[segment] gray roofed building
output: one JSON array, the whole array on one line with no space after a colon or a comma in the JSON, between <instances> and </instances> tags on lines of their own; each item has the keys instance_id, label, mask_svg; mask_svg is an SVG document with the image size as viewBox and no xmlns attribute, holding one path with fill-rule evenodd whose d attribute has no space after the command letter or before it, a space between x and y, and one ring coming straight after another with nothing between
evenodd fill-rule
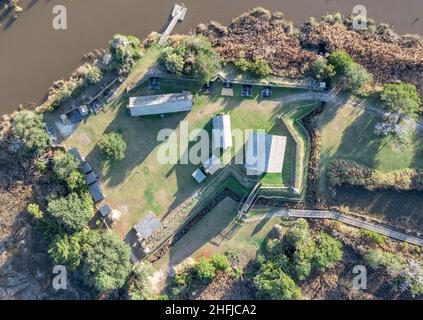
<instances>
[{"instance_id":1,"label":"gray roofed building","mask_svg":"<svg viewBox=\"0 0 423 320\"><path fill-rule=\"evenodd\" d=\"M153 214L150 214L146 216L133 227L137 234L137 237L143 239L148 239L153 233L156 230L160 227L161 223Z\"/></svg>"},{"instance_id":2,"label":"gray roofed building","mask_svg":"<svg viewBox=\"0 0 423 320\"><path fill-rule=\"evenodd\" d=\"M94 172L90 172L90 173L86 175L86 183L88 186L96 182L97 182L97 177L95 173Z\"/></svg>"},{"instance_id":3,"label":"gray roofed building","mask_svg":"<svg viewBox=\"0 0 423 320\"><path fill-rule=\"evenodd\" d=\"M105 199L105 196L101 189L101 187L99 183L97 182L89 186L89 190L93 199L96 204L100 202Z\"/></svg>"},{"instance_id":4,"label":"gray roofed building","mask_svg":"<svg viewBox=\"0 0 423 320\"><path fill-rule=\"evenodd\" d=\"M75 156L82 164L85 160L83 156L82 158L82 156L78 149L76 148L72 148L68 149L68 152Z\"/></svg>"},{"instance_id":5,"label":"gray roofed building","mask_svg":"<svg viewBox=\"0 0 423 320\"><path fill-rule=\"evenodd\" d=\"M232 147L232 135L231 126L230 115L226 114L216 115L212 120L213 124L213 147L227 149Z\"/></svg>"},{"instance_id":6,"label":"gray roofed building","mask_svg":"<svg viewBox=\"0 0 423 320\"><path fill-rule=\"evenodd\" d=\"M92 168L90 164L86 161L82 164L81 170L83 173L88 174L91 172L92 172Z\"/></svg>"},{"instance_id":7,"label":"gray roofed building","mask_svg":"<svg viewBox=\"0 0 423 320\"><path fill-rule=\"evenodd\" d=\"M206 179L206 175L200 170L202 169L197 169L192 175L193 178L199 183L200 183Z\"/></svg>"},{"instance_id":8,"label":"gray roofed building","mask_svg":"<svg viewBox=\"0 0 423 320\"><path fill-rule=\"evenodd\" d=\"M280 173L282 172L287 138L283 136L269 135L262 133L252 132L249 137L246 148L246 161L245 166L248 174L275 173Z\"/></svg>"},{"instance_id":9,"label":"gray roofed building","mask_svg":"<svg viewBox=\"0 0 423 320\"><path fill-rule=\"evenodd\" d=\"M191 111L194 103L193 96L190 92L185 91L181 93L164 94L162 95L157 95L134 97L130 98L128 108L130 112L131 116L136 116L159 115L163 114L170 113L184 112Z\"/></svg>"},{"instance_id":10,"label":"gray roofed building","mask_svg":"<svg viewBox=\"0 0 423 320\"><path fill-rule=\"evenodd\" d=\"M108 204L106 204L102 206L99 210L99 211L103 218L106 218L112 211L112 210Z\"/></svg>"},{"instance_id":11,"label":"gray roofed building","mask_svg":"<svg viewBox=\"0 0 423 320\"><path fill-rule=\"evenodd\" d=\"M211 157L207 160L208 161L203 162L203 166L204 170L207 174L213 175L214 174L222 167L220 161L221 160L214 155Z\"/></svg>"}]
</instances>

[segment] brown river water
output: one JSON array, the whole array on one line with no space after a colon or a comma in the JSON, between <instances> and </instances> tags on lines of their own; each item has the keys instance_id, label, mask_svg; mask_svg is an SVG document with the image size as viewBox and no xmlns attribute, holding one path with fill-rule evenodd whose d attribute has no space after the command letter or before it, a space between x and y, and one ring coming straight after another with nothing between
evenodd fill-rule
<instances>
[{"instance_id":1,"label":"brown river water","mask_svg":"<svg viewBox=\"0 0 423 320\"><path fill-rule=\"evenodd\" d=\"M11 24L10 17L0 16L0 114L12 111L20 104L41 103L50 84L57 79L66 78L79 63L83 55L97 48L105 47L115 33L133 34L141 38L153 31L160 31L166 23L175 0L22 0L21 5L24 9L24 15ZM273 11L283 11L286 18L297 23L301 23L310 16L319 17L328 12L339 11L347 15L351 13L354 5L361 4L366 6L369 16L377 20L394 24L397 33L423 33L423 0L363 0L357 1L337 0L184 0L188 12L184 22L178 25L173 32L186 33L200 23L215 20L227 25L233 18L254 7L261 6ZM59 4L67 7L68 30L53 30L52 25L53 16L52 8Z\"/></svg>"}]
</instances>

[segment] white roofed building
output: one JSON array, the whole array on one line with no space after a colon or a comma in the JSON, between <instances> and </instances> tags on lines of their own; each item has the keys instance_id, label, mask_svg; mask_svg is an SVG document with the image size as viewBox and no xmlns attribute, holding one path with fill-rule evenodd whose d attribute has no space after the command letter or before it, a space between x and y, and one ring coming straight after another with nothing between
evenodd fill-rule
<instances>
[{"instance_id":1,"label":"white roofed building","mask_svg":"<svg viewBox=\"0 0 423 320\"><path fill-rule=\"evenodd\" d=\"M213 147L227 149L232 147L232 133L231 126L230 115L226 114L216 115L212 120L213 124Z\"/></svg>"},{"instance_id":2,"label":"white roofed building","mask_svg":"<svg viewBox=\"0 0 423 320\"><path fill-rule=\"evenodd\" d=\"M134 97L130 97L128 107L131 116L135 117L136 116L161 115L161 114L183 112L191 111L194 103L194 99L192 93L187 91L180 93L165 94L161 95L157 95Z\"/></svg>"},{"instance_id":3,"label":"white roofed building","mask_svg":"<svg viewBox=\"0 0 423 320\"><path fill-rule=\"evenodd\" d=\"M250 133L246 147L246 160L245 167L247 170L247 174L255 175L265 173L281 173L283 168L284 158L287 138L283 136L270 135L262 133L253 132Z\"/></svg>"}]
</instances>

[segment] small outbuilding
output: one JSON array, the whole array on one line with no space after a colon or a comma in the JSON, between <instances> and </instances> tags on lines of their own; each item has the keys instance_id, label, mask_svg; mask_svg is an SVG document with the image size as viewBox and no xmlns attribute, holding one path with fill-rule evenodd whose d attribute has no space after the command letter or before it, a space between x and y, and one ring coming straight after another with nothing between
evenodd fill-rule
<instances>
[{"instance_id":1,"label":"small outbuilding","mask_svg":"<svg viewBox=\"0 0 423 320\"><path fill-rule=\"evenodd\" d=\"M262 133L252 132L248 139L246 149L246 161L245 166L248 174L277 173L282 173L287 138L283 136L270 135Z\"/></svg>"},{"instance_id":2,"label":"small outbuilding","mask_svg":"<svg viewBox=\"0 0 423 320\"><path fill-rule=\"evenodd\" d=\"M148 239L154 232L156 230L161 226L161 222L152 214L149 214L146 216L133 227L133 228L136 232L138 238L141 239Z\"/></svg>"},{"instance_id":3,"label":"small outbuilding","mask_svg":"<svg viewBox=\"0 0 423 320\"><path fill-rule=\"evenodd\" d=\"M203 182L206 178L206 175L200 170L202 169L197 169L192 175L193 178L199 183Z\"/></svg>"},{"instance_id":4,"label":"small outbuilding","mask_svg":"<svg viewBox=\"0 0 423 320\"><path fill-rule=\"evenodd\" d=\"M100 206L99 212L103 218L105 218L109 215L111 214L112 210L108 204L106 204L101 207Z\"/></svg>"},{"instance_id":5,"label":"small outbuilding","mask_svg":"<svg viewBox=\"0 0 423 320\"><path fill-rule=\"evenodd\" d=\"M85 174L88 174L92 172L92 168L90 164L88 163L90 162L84 161L81 167L81 171Z\"/></svg>"},{"instance_id":6,"label":"small outbuilding","mask_svg":"<svg viewBox=\"0 0 423 320\"><path fill-rule=\"evenodd\" d=\"M130 115L134 117L137 116L160 115L169 113L186 112L191 111L194 103L194 99L192 93L187 91L180 93L165 94L161 95L157 95L134 97L130 98L128 108L130 112Z\"/></svg>"},{"instance_id":7,"label":"small outbuilding","mask_svg":"<svg viewBox=\"0 0 423 320\"><path fill-rule=\"evenodd\" d=\"M95 203L96 204L104 200L105 198L105 196L101 189L101 187L99 183L97 182L88 187L92 197Z\"/></svg>"},{"instance_id":8,"label":"small outbuilding","mask_svg":"<svg viewBox=\"0 0 423 320\"><path fill-rule=\"evenodd\" d=\"M213 147L218 148L228 149L228 148L232 147L232 137L231 124L230 115L226 114L221 114L216 116L212 118L213 126Z\"/></svg>"},{"instance_id":9,"label":"small outbuilding","mask_svg":"<svg viewBox=\"0 0 423 320\"><path fill-rule=\"evenodd\" d=\"M222 167L219 159L214 155L211 157L210 157L207 161L203 162L203 166L204 170L207 174L213 175Z\"/></svg>"},{"instance_id":10,"label":"small outbuilding","mask_svg":"<svg viewBox=\"0 0 423 320\"><path fill-rule=\"evenodd\" d=\"M96 182L97 182L97 178L96 174L92 171L90 173L86 175L86 184L89 186Z\"/></svg>"}]
</instances>

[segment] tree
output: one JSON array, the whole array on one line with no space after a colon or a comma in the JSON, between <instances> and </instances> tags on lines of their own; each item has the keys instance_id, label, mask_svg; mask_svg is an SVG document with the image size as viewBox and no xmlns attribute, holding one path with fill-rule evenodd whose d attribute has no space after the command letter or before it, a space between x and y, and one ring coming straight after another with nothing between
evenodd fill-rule
<instances>
[{"instance_id":1,"label":"tree","mask_svg":"<svg viewBox=\"0 0 423 320\"><path fill-rule=\"evenodd\" d=\"M381 101L382 101L387 109L395 113L398 113L409 116L411 118L417 118L420 110L421 100L414 84L402 83L400 84L385 84L383 90L380 96Z\"/></svg>"},{"instance_id":2,"label":"tree","mask_svg":"<svg viewBox=\"0 0 423 320\"><path fill-rule=\"evenodd\" d=\"M177 75L181 75L183 70L184 64L184 58L179 55L175 53L170 53L172 54L167 55L165 59L165 66L168 71L172 73Z\"/></svg>"},{"instance_id":3,"label":"tree","mask_svg":"<svg viewBox=\"0 0 423 320\"><path fill-rule=\"evenodd\" d=\"M86 78L89 84L96 84L100 82L102 76L102 72L101 71L98 67L94 66L91 66L88 70L86 76Z\"/></svg>"},{"instance_id":4,"label":"tree","mask_svg":"<svg viewBox=\"0 0 423 320\"><path fill-rule=\"evenodd\" d=\"M57 178L61 181L65 182L70 192L76 191L80 191L84 190L85 186L85 181L84 177L80 171L79 171L81 163L73 154L69 153L65 153L59 152L55 157L53 161L53 170Z\"/></svg>"},{"instance_id":5,"label":"tree","mask_svg":"<svg viewBox=\"0 0 423 320\"><path fill-rule=\"evenodd\" d=\"M320 81L327 81L333 78L336 74L335 69L333 65L329 64L325 58L317 58L313 63L310 68L310 74L316 79Z\"/></svg>"},{"instance_id":6,"label":"tree","mask_svg":"<svg viewBox=\"0 0 423 320\"><path fill-rule=\"evenodd\" d=\"M24 110L19 112L13 119L12 133L14 137L22 142L28 151L33 151L39 154L43 153L52 143L52 139L46 131L45 126L43 115L28 110Z\"/></svg>"},{"instance_id":7,"label":"tree","mask_svg":"<svg viewBox=\"0 0 423 320\"><path fill-rule=\"evenodd\" d=\"M346 72L348 66L349 66L355 62L353 60L347 52L343 51L334 51L328 58L328 63L333 66L337 76L344 76Z\"/></svg>"},{"instance_id":8,"label":"tree","mask_svg":"<svg viewBox=\"0 0 423 320\"><path fill-rule=\"evenodd\" d=\"M123 160L125 156L126 147L127 147L122 135L116 132L112 132L104 135L101 139L99 145L100 151L106 155L109 159L114 160Z\"/></svg>"},{"instance_id":9,"label":"tree","mask_svg":"<svg viewBox=\"0 0 423 320\"><path fill-rule=\"evenodd\" d=\"M220 68L220 59L217 54L212 51L208 53L201 52L196 56L193 68L195 76L201 80L202 82L206 83L212 79L217 73Z\"/></svg>"},{"instance_id":10,"label":"tree","mask_svg":"<svg viewBox=\"0 0 423 320\"><path fill-rule=\"evenodd\" d=\"M372 75L368 73L366 69L360 65L356 63L352 63L347 66L345 70L344 79L346 89L347 89L355 93L359 92L368 82L371 82L373 78Z\"/></svg>"},{"instance_id":11,"label":"tree","mask_svg":"<svg viewBox=\"0 0 423 320\"><path fill-rule=\"evenodd\" d=\"M235 61L234 63L237 68L241 71L244 72L248 72L250 70L251 66L250 62L244 58L240 58L240 59Z\"/></svg>"},{"instance_id":12,"label":"tree","mask_svg":"<svg viewBox=\"0 0 423 320\"><path fill-rule=\"evenodd\" d=\"M87 226L92 217L94 212L93 207L93 202L89 194L85 193L80 196L76 193L72 193L66 197L59 198L59 199L50 201L47 211L54 219L57 224L63 227L66 231L71 233L82 230L83 228Z\"/></svg>"},{"instance_id":13,"label":"tree","mask_svg":"<svg viewBox=\"0 0 423 320\"><path fill-rule=\"evenodd\" d=\"M216 270L219 270L224 272L228 270L229 266L230 266L228 258L224 255L220 254L214 254L210 259L211 264L215 267Z\"/></svg>"},{"instance_id":14,"label":"tree","mask_svg":"<svg viewBox=\"0 0 423 320\"><path fill-rule=\"evenodd\" d=\"M323 232L319 233L319 239L317 247L316 254L315 258L314 258L316 266L320 272L325 270L325 269L333 267L335 263L341 260L343 255L342 246L339 240L338 240Z\"/></svg>"},{"instance_id":15,"label":"tree","mask_svg":"<svg viewBox=\"0 0 423 320\"><path fill-rule=\"evenodd\" d=\"M279 268L276 264L271 261L263 261L257 274L254 278L254 285L256 288L260 297L275 300L293 300L301 298L301 290L289 276Z\"/></svg>"},{"instance_id":16,"label":"tree","mask_svg":"<svg viewBox=\"0 0 423 320\"><path fill-rule=\"evenodd\" d=\"M264 78L268 76L272 71L267 61L263 59L257 59L251 66L251 70L256 76L260 78Z\"/></svg>"},{"instance_id":17,"label":"tree","mask_svg":"<svg viewBox=\"0 0 423 320\"><path fill-rule=\"evenodd\" d=\"M80 264L83 257L83 249L86 239L86 232L82 231L71 235L66 234L62 235L57 235L53 240L49 246L48 252L53 263L60 265L66 265L71 271L75 271Z\"/></svg>"},{"instance_id":18,"label":"tree","mask_svg":"<svg viewBox=\"0 0 423 320\"><path fill-rule=\"evenodd\" d=\"M154 273L154 269L150 262L141 262L137 264L133 270L133 278L134 280L132 286L129 291L129 296L131 300L146 300L152 298L152 291L151 278Z\"/></svg>"},{"instance_id":19,"label":"tree","mask_svg":"<svg viewBox=\"0 0 423 320\"><path fill-rule=\"evenodd\" d=\"M87 240L85 245L84 256L81 262L81 268L84 282L88 285L92 286L101 292L114 289L121 288L124 284L130 272L130 247L122 241L118 236L110 232L104 232L91 230L87 235Z\"/></svg>"},{"instance_id":20,"label":"tree","mask_svg":"<svg viewBox=\"0 0 423 320\"><path fill-rule=\"evenodd\" d=\"M201 281L206 282L207 282L214 278L216 274L216 269L212 263L206 258L202 257L197 263L194 267L194 271L197 276Z\"/></svg>"},{"instance_id":21,"label":"tree","mask_svg":"<svg viewBox=\"0 0 423 320\"><path fill-rule=\"evenodd\" d=\"M113 66L117 69L119 73L128 73L136 61L140 59L141 55L140 50L140 40L133 36L125 36L117 34L113 38L110 43L110 52L112 59Z\"/></svg>"}]
</instances>

